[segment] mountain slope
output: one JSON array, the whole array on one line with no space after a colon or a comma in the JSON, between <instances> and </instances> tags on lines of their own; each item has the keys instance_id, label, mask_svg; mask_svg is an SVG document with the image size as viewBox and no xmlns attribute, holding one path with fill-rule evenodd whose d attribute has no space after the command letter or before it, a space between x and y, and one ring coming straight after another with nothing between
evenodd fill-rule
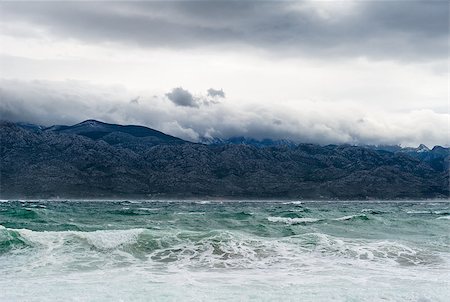
<instances>
[{"instance_id":1,"label":"mountain slope","mask_svg":"<svg viewBox=\"0 0 450 302\"><path fill-rule=\"evenodd\" d=\"M210 145L226 145L230 144L237 145L245 145L259 147L273 147L280 146L295 147L296 143L290 140L275 140L266 138L266 139L259 140L251 138L245 137L239 136L241 137L231 137L227 139L213 138L202 138L201 141L202 143Z\"/></svg>"},{"instance_id":2,"label":"mountain slope","mask_svg":"<svg viewBox=\"0 0 450 302\"><path fill-rule=\"evenodd\" d=\"M74 134L84 136L94 140L102 140L112 145L133 149L141 149L160 144L181 144L187 142L179 138L168 135L156 130L143 126L110 124L94 120L87 120L72 126L63 126L59 125L50 127L42 130L48 132L54 132L60 134Z\"/></svg>"},{"instance_id":3,"label":"mountain slope","mask_svg":"<svg viewBox=\"0 0 450 302\"><path fill-rule=\"evenodd\" d=\"M138 136L122 131L113 131L98 138L85 136L86 129L76 133L74 128L30 130L11 123L2 123L0 128L1 142L0 148L1 164L0 194L2 198L47 198L51 197L78 198L136 198L169 197L287 198L350 199L445 198L449 196L448 170L444 166L448 159L448 149L443 148L441 160L434 166L427 161L400 152L396 153L353 146L301 144L295 147L280 146L263 148L245 145L204 145L175 140L146 146L133 144L129 148L121 141L116 144L102 140L113 132L131 136L138 141L148 136ZM91 127L83 124L80 128Z\"/></svg>"}]
</instances>

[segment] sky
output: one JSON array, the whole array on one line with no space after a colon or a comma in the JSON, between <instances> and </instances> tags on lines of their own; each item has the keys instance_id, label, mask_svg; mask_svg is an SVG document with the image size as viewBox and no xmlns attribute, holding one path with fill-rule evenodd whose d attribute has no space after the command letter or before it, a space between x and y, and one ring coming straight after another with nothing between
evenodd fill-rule
<instances>
[{"instance_id":1,"label":"sky","mask_svg":"<svg viewBox=\"0 0 450 302\"><path fill-rule=\"evenodd\" d=\"M3 120L26 122L49 126L55 124L74 124L90 118L115 123L144 125L192 141L239 136L257 138L288 139L300 142L327 144L390 144L406 146L428 145L450 145L449 78L449 6L447 1L379 0L375 1L184 1L98 1L0 2L0 115Z\"/></svg>"}]
</instances>

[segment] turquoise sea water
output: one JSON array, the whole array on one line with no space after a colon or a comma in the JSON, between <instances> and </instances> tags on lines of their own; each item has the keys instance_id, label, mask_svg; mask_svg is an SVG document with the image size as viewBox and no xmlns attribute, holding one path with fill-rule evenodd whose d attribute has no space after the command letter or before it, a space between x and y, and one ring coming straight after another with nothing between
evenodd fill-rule
<instances>
[{"instance_id":1,"label":"turquoise sea water","mask_svg":"<svg viewBox=\"0 0 450 302\"><path fill-rule=\"evenodd\" d=\"M450 203L434 201L414 202L306 202L260 201L250 202L222 201L2 201L0 207L0 301L450 301Z\"/></svg>"}]
</instances>

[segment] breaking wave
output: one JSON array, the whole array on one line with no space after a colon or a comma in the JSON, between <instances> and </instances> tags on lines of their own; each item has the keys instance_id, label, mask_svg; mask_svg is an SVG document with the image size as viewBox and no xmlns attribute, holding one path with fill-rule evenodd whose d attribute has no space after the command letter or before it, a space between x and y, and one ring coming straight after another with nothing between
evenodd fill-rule
<instances>
[{"instance_id":1,"label":"breaking wave","mask_svg":"<svg viewBox=\"0 0 450 302\"><path fill-rule=\"evenodd\" d=\"M329 257L345 260L387 261L398 265L417 265L430 264L439 261L439 257L397 242L385 241L373 241L344 239L320 233L310 233L275 239L250 235L245 233L226 231L195 232L181 231L166 232L138 228L125 230L103 230L88 232L71 231L51 232L39 232L26 229L11 229L0 227L0 252L4 254L12 251L33 252L43 257L49 257L54 260L60 258L64 261L76 261L76 258L89 258L96 257L97 261L105 261L113 257L121 257L129 261L142 261L148 264L173 265L187 267L232 268L266 268L278 263L287 262L293 265L304 264L314 259ZM269 221L291 224L300 223L313 223L317 219L297 218L269 217ZM67 256L74 255L73 259Z\"/></svg>"},{"instance_id":2,"label":"breaking wave","mask_svg":"<svg viewBox=\"0 0 450 302\"><path fill-rule=\"evenodd\" d=\"M75 245L102 250L108 250L136 242L138 237L145 229L115 230L100 230L91 232L71 231L59 231L61 232L49 231L39 232L26 229L11 229L0 226L0 247L4 249L25 248L25 247L34 248L55 249L64 245Z\"/></svg>"},{"instance_id":3,"label":"breaking wave","mask_svg":"<svg viewBox=\"0 0 450 302\"><path fill-rule=\"evenodd\" d=\"M244 300L273 300L338 301L446 301L445 281L450 263L448 225L450 204L446 203L314 202L245 202L113 201L101 201L25 202L15 201L0 204L0 275L8 277L0 279L0 301L58 301L75 299L83 301L109 301L113 295L120 301L146 301L150 296L158 300L177 301Z\"/></svg>"},{"instance_id":4,"label":"breaking wave","mask_svg":"<svg viewBox=\"0 0 450 302\"><path fill-rule=\"evenodd\" d=\"M305 217L284 217L272 216L267 218L268 221L275 223L284 223L290 225L302 224L311 223L321 222L329 220L336 221L362 220L369 220L369 218L364 214L358 214L354 215L350 215L336 218L328 219L315 218Z\"/></svg>"}]
</instances>

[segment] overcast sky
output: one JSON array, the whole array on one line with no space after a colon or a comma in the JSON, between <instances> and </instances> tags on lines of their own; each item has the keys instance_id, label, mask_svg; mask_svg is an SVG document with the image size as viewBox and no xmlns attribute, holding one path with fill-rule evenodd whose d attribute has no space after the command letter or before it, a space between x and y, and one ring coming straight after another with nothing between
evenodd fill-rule
<instances>
[{"instance_id":1,"label":"overcast sky","mask_svg":"<svg viewBox=\"0 0 450 302\"><path fill-rule=\"evenodd\" d=\"M368 144L435 145L449 145L449 6L447 1L385 1L221 1L63 2L0 2L0 113L2 119L36 123L44 125L76 123L91 118L109 122L144 125L193 141L206 137L247 136L257 138L285 138L300 142Z\"/></svg>"}]
</instances>

